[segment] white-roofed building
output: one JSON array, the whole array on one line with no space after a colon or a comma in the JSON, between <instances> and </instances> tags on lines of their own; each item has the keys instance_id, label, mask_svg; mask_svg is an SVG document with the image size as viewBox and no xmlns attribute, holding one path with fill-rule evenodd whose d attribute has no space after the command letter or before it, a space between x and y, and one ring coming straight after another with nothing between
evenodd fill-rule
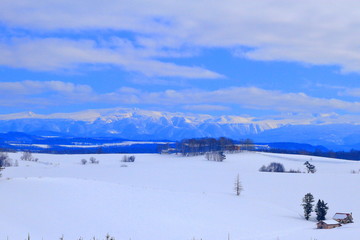
<instances>
[{"instance_id":1,"label":"white-roofed building","mask_svg":"<svg viewBox=\"0 0 360 240\"><path fill-rule=\"evenodd\" d=\"M338 221L332 219L330 220L322 220L317 223L317 228L320 229L330 229L342 226Z\"/></svg>"},{"instance_id":2,"label":"white-roofed building","mask_svg":"<svg viewBox=\"0 0 360 240\"><path fill-rule=\"evenodd\" d=\"M333 217L333 219L340 223L346 224L347 223L352 223L353 221L352 213L336 213Z\"/></svg>"}]
</instances>

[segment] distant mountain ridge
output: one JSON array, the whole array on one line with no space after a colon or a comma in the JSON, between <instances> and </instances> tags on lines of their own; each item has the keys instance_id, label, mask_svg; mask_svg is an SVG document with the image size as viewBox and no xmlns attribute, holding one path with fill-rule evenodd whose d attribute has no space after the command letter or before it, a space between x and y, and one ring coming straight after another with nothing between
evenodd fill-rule
<instances>
[{"instance_id":1,"label":"distant mountain ridge","mask_svg":"<svg viewBox=\"0 0 360 240\"><path fill-rule=\"evenodd\" d=\"M236 140L250 138L257 142L288 142L321 145L333 150L341 150L360 149L360 125L353 123L324 123L316 118L308 120L289 120L279 119L259 120L251 117L233 116L215 116L200 114L173 113L135 109L117 108L111 109L90 110L72 113L61 113L46 115L42 115L31 112L4 115L0 115L0 132L20 132L40 136L49 136L53 135L79 137L107 137L137 140L162 140L177 141L185 138L220 137L224 136Z\"/></svg>"},{"instance_id":2,"label":"distant mountain ridge","mask_svg":"<svg viewBox=\"0 0 360 240\"><path fill-rule=\"evenodd\" d=\"M275 124L269 124L264 122L252 123L249 119L236 116L229 116L215 117L208 115L202 115L175 113L164 113L152 111L148 111L123 109L117 109L113 110L106 110L90 111L68 114L39 115L32 113L5 115L0 116L0 132L21 132L33 134L43 131L65 134L72 136L93 137L114 137L130 139L147 140L157 140L161 139L180 140L184 138L215 137L225 136L236 139L240 136L245 136L251 134L257 134L266 130L279 126Z\"/></svg>"}]
</instances>

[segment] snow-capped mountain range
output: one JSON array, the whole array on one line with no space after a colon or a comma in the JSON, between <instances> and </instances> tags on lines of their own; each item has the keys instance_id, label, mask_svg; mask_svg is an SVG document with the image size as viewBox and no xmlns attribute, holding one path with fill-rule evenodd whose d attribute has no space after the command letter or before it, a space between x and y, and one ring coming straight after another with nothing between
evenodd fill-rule
<instances>
[{"instance_id":1,"label":"snow-capped mountain range","mask_svg":"<svg viewBox=\"0 0 360 240\"><path fill-rule=\"evenodd\" d=\"M311 116L306 118L293 116L264 119L257 119L253 117L233 116L219 116L151 111L136 109L117 108L113 109L89 110L72 113L61 113L42 115L31 112L4 115L0 115L0 132L21 132L44 136L53 134L58 135L84 137L113 137L138 140L180 140L185 138L218 137L223 136L238 140L249 137L258 142L290 142L307 143L317 145L322 145L332 148L360 148L360 126L354 122L341 122L337 116L329 115L323 115Z\"/></svg>"},{"instance_id":2,"label":"snow-capped mountain range","mask_svg":"<svg viewBox=\"0 0 360 240\"><path fill-rule=\"evenodd\" d=\"M208 115L203 115L149 111L134 109L119 109L88 110L82 112L61 114L41 115L30 112L0 116L0 132L6 132L13 131L29 133L44 132L53 132L75 136L88 136L92 137L101 136L101 137L108 136L132 139L164 139L179 140L184 138L201 137L215 137L226 136L234 138L251 134L257 134L266 130L279 127L279 124L275 123L260 122L256 123L249 118L234 116L227 116L215 117Z\"/></svg>"}]
</instances>

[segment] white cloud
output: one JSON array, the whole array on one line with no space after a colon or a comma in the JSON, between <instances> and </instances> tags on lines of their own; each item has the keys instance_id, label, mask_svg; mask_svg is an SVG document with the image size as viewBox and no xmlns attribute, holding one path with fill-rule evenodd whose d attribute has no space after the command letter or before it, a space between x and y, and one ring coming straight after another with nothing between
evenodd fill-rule
<instances>
[{"instance_id":1,"label":"white cloud","mask_svg":"<svg viewBox=\"0 0 360 240\"><path fill-rule=\"evenodd\" d=\"M312 97L302 93L285 93L278 91L271 91L253 87L234 87L220 89L213 91L207 91L195 89L188 89L176 91L171 89L160 92L151 92L135 89L122 89L113 93L99 96L99 101L108 102L115 102L133 104L153 105L162 106L181 106L185 108L210 106L237 105L242 108L255 109L272 110L278 112L322 113L342 111L353 113L360 113L360 102L349 102L332 98L332 99ZM214 110L226 110L224 108L220 109L211 109Z\"/></svg>"},{"instance_id":2,"label":"white cloud","mask_svg":"<svg viewBox=\"0 0 360 240\"><path fill-rule=\"evenodd\" d=\"M347 96L356 97L360 97L360 88L344 88L344 90L340 91L338 94L341 96Z\"/></svg>"},{"instance_id":3,"label":"white cloud","mask_svg":"<svg viewBox=\"0 0 360 240\"><path fill-rule=\"evenodd\" d=\"M84 64L114 65L125 69L129 71L139 72L149 77L158 76L189 78L221 78L221 75L206 69L198 67L183 66L151 59L157 53L140 47L140 49L136 48L129 42L118 38L109 43L108 41L102 44L106 46L98 46L96 42L92 40L76 40L55 38L35 39L22 38L20 39L13 39L6 43L0 43L0 64L12 67L43 71L65 70L74 69Z\"/></svg>"},{"instance_id":4,"label":"white cloud","mask_svg":"<svg viewBox=\"0 0 360 240\"><path fill-rule=\"evenodd\" d=\"M2 82L0 85L0 106L12 107L40 108L61 105L67 105L95 101L95 94L90 86L59 81L37 81L25 80L27 81L15 82Z\"/></svg>"},{"instance_id":5,"label":"white cloud","mask_svg":"<svg viewBox=\"0 0 360 240\"><path fill-rule=\"evenodd\" d=\"M158 50L164 47L176 49L186 46L201 47L216 47L235 48L241 46L247 46L252 48L244 56L252 59L297 61L313 64L321 64L340 65L343 71L351 71L360 72L360 56L359 39L360 33L358 11L360 7L360 2L356 0L347 0L343 1L335 0L256 0L229 0L225 3L220 1L208 1L202 0L194 1L156 0L148 1L142 0L122 1L110 0L102 2L100 7L96 0L79 0L75 2L70 0L46 1L2 0L0 4L0 21L9 26L41 31L53 32L67 30L75 31L88 30L104 30L129 31L135 34L139 44ZM143 67L144 62L133 63L129 70L136 70ZM89 62L89 57L81 48L77 55L80 60L82 55ZM165 74L170 74L176 66L166 64ZM101 56L110 55L101 51L95 51L95 55L106 62ZM50 68L58 66L59 62L46 65ZM197 69L199 75L210 74ZM161 67L161 63L152 62L153 66ZM155 51L154 55L165 54L161 51ZM183 51L173 51L174 56ZM156 73L148 71L150 75Z\"/></svg>"},{"instance_id":6,"label":"white cloud","mask_svg":"<svg viewBox=\"0 0 360 240\"><path fill-rule=\"evenodd\" d=\"M90 94L92 91L91 87L87 85L83 85L70 83L59 81L36 81L26 80L19 82L2 82L0 85L0 93L4 95L34 95L49 92L54 92L64 94Z\"/></svg>"},{"instance_id":7,"label":"white cloud","mask_svg":"<svg viewBox=\"0 0 360 240\"><path fill-rule=\"evenodd\" d=\"M226 106L218 105L203 104L201 105L187 105L182 108L186 110L197 111L227 111L231 109L231 108Z\"/></svg>"},{"instance_id":8,"label":"white cloud","mask_svg":"<svg viewBox=\"0 0 360 240\"><path fill-rule=\"evenodd\" d=\"M170 89L163 91L147 91L135 88L123 87L115 91L103 94L95 92L90 86L57 81L24 81L20 82L3 82L0 86L0 105L5 106L12 106L33 104L34 108L43 106L60 105L80 104L85 103L98 103L116 105L121 106L126 105L131 106L135 105L160 106L169 108L181 108L189 110L206 111L204 110L223 111L229 110L229 105L247 109L260 109L278 112L317 113L341 112L354 113L360 113L360 102L350 102L332 98L332 99L312 97L302 93L285 93L278 91L271 91L253 87L240 87L224 88L212 91L193 89L176 90Z\"/></svg>"}]
</instances>

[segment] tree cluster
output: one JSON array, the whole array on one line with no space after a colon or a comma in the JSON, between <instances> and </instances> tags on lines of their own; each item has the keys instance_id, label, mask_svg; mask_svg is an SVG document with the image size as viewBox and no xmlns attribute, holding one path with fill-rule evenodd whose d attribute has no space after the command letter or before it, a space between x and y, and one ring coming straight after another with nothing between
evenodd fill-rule
<instances>
[{"instance_id":1,"label":"tree cluster","mask_svg":"<svg viewBox=\"0 0 360 240\"><path fill-rule=\"evenodd\" d=\"M306 220L309 220L310 217L312 212L315 211L317 216L316 219L319 221L324 220L326 219L326 215L329 208L327 204L322 200L319 199L314 209L313 201L314 203L314 198L312 194L311 193L307 193L304 197L302 201L304 203L300 204L303 206L304 210L304 216Z\"/></svg>"}]
</instances>

